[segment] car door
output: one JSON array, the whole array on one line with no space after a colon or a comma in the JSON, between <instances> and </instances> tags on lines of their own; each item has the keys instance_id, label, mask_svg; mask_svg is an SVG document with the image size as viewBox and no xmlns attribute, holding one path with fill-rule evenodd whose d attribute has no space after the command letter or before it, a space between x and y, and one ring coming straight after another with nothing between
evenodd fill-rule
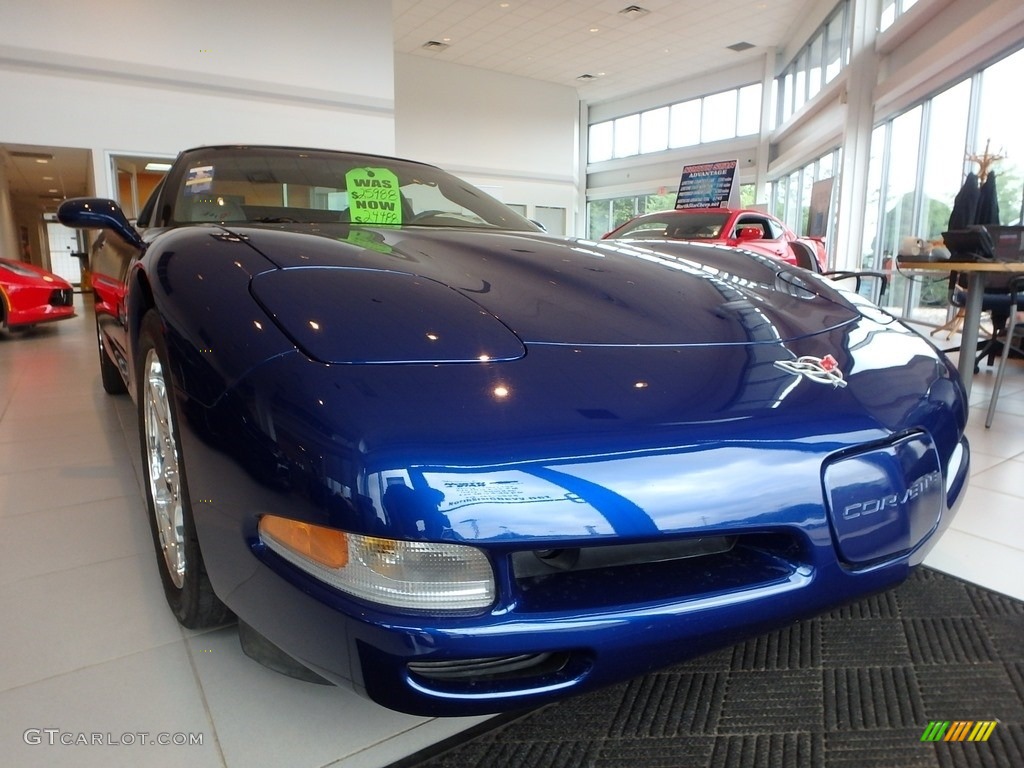
<instances>
[{"instance_id":1,"label":"car door","mask_svg":"<svg viewBox=\"0 0 1024 768\"><path fill-rule=\"evenodd\" d=\"M94 242L90 257L97 333L100 345L113 359L125 381L130 382L132 378L128 333L128 281L133 267L142 255L142 250L110 231L104 230ZM143 229L150 226L163 185L163 180L154 189L139 215L137 226Z\"/></svg>"},{"instance_id":2,"label":"car door","mask_svg":"<svg viewBox=\"0 0 1024 768\"><path fill-rule=\"evenodd\" d=\"M127 334L127 279L131 266L138 257L139 251L111 233L104 231L93 243L90 256L96 325L99 343L113 359L124 379L128 381L129 364Z\"/></svg>"}]
</instances>

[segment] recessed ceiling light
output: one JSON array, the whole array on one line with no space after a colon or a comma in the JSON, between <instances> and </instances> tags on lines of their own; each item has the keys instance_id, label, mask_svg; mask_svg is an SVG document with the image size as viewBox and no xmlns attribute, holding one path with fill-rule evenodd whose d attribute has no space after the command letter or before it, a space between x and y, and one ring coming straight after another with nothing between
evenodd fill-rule
<instances>
[{"instance_id":1,"label":"recessed ceiling light","mask_svg":"<svg viewBox=\"0 0 1024 768\"><path fill-rule=\"evenodd\" d=\"M589 27L589 32L594 33L599 32L600 30L600 28L596 27L591 27L590 29Z\"/></svg>"},{"instance_id":2,"label":"recessed ceiling light","mask_svg":"<svg viewBox=\"0 0 1024 768\"><path fill-rule=\"evenodd\" d=\"M160 171L164 172L168 171L171 167L171 163L157 162L150 162L145 165L145 170L150 171Z\"/></svg>"},{"instance_id":3,"label":"recessed ceiling light","mask_svg":"<svg viewBox=\"0 0 1024 768\"><path fill-rule=\"evenodd\" d=\"M448 43L435 40L429 40L421 46L424 50L434 51L437 52L442 51L449 47Z\"/></svg>"},{"instance_id":4,"label":"recessed ceiling light","mask_svg":"<svg viewBox=\"0 0 1024 768\"><path fill-rule=\"evenodd\" d=\"M738 52L741 52L755 47L754 45L748 42L743 41L727 46L728 49Z\"/></svg>"}]
</instances>

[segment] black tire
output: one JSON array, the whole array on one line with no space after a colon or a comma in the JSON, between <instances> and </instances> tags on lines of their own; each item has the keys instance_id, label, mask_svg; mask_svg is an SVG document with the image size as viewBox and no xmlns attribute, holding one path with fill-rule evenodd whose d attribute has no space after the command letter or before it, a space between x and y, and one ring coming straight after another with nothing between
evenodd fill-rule
<instances>
[{"instance_id":1,"label":"black tire","mask_svg":"<svg viewBox=\"0 0 1024 768\"><path fill-rule=\"evenodd\" d=\"M180 439L179 418L172 386L168 354L160 315L150 310L143 319L138 346L138 398L139 434L148 512L158 564L167 602L180 624L189 628L203 628L228 623L234 616L214 593L203 560L192 513Z\"/></svg>"},{"instance_id":2,"label":"black tire","mask_svg":"<svg viewBox=\"0 0 1024 768\"><path fill-rule=\"evenodd\" d=\"M127 393L127 387L117 366L106 353L102 335L97 318L96 325L96 333L99 363L102 383L104 391L111 395L118 395Z\"/></svg>"}]
</instances>

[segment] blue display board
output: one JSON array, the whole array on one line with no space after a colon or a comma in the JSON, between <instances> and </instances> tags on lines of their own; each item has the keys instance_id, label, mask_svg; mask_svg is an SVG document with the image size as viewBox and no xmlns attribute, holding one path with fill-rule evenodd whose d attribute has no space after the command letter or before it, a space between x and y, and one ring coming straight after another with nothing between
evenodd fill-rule
<instances>
[{"instance_id":1,"label":"blue display board","mask_svg":"<svg viewBox=\"0 0 1024 768\"><path fill-rule=\"evenodd\" d=\"M735 183L738 160L728 160L684 166L675 206L676 209L739 207L738 185Z\"/></svg>"}]
</instances>

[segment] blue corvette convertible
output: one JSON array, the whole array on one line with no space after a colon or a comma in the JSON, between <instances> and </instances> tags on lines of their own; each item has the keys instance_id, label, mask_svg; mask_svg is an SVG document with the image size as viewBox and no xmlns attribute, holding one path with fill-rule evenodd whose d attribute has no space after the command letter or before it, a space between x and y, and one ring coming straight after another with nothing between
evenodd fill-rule
<instances>
[{"instance_id":1,"label":"blue corvette convertible","mask_svg":"<svg viewBox=\"0 0 1024 768\"><path fill-rule=\"evenodd\" d=\"M465 715L532 706L642 674L902 582L947 527L965 491L969 460L964 392L954 368L929 342L880 309L808 272L740 250L681 242L647 246L555 238L480 191L432 166L386 157L292 148L224 146L182 152L132 227L112 200L68 199L58 215L69 226L105 230L93 257L99 367L107 392L129 392L137 405L149 518L168 603L185 627L207 626L238 618L249 648L268 648L331 682L352 687L387 707L422 715Z\"/></svg>"}]
</instances>

